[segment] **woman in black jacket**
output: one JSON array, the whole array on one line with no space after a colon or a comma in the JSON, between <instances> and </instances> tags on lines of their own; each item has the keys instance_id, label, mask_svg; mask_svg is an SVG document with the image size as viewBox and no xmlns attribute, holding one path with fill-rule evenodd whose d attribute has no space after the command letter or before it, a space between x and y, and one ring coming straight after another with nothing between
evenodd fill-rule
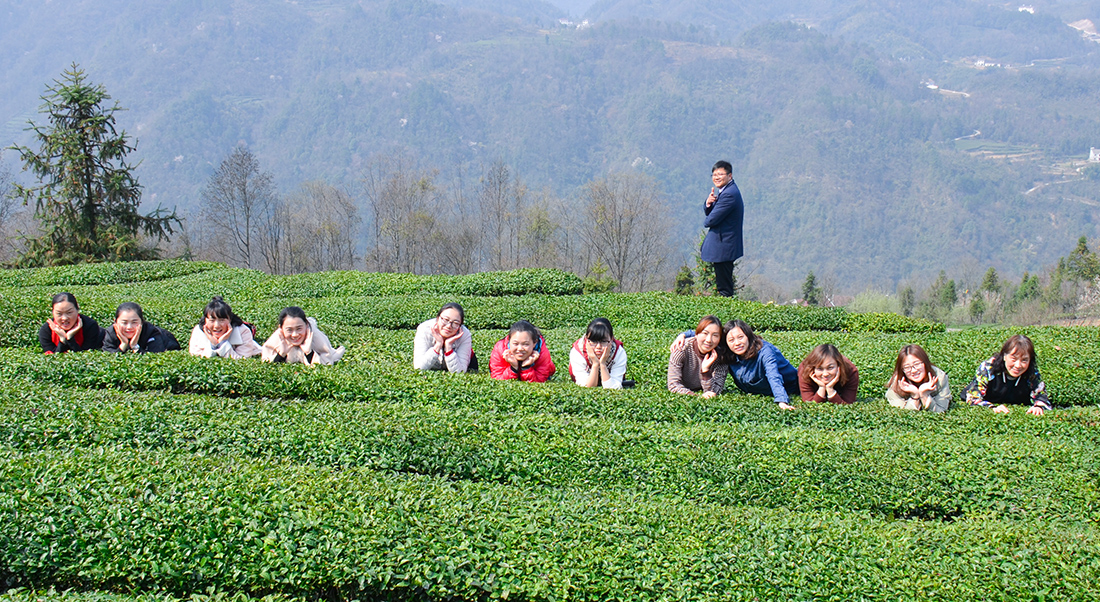
<instances>
[{"instance_id":1,"label":"woman in black jacket","mask_svg":"<svg viewBox=\"0 0 1100 602\"><path fill-rule=\"evenodd\" d=\"M120 305L117 309L113 328L106 329L102 349L108 352L155 353L180 349L179 343L171 333L144 320L141 307L137 303L127 302Z\"/></svg>"},{"instance_id":2,"label":"woman in black jacket","mask_svg":"<svg viewBox=\"0 0 1100 602\"><path fill-rule=\"evenodd\" d=\"M71 293L63 292L52 296L51 318L41 326L38 336L43 352L47 354L84 351L101 348L104 335L103 330L94 319L80 314L77 301Z\"/></svg>"}]
</instances>

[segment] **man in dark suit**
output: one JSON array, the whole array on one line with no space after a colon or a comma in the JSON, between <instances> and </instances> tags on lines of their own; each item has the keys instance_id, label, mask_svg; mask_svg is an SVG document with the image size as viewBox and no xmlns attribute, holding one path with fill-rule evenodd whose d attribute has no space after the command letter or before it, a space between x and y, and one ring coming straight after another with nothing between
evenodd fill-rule
<instances>
[{"instance_id":1,"label":"man in dark suit","mask_svg":"<svg viewBox=\"0 0 1100 602\"><path fill-rule=\"evenodd\" d=\"M742 227L744 209L741 194L732 177L732 165L725 160L716 162L712 169L712 181L714 186L705 204L705 216L704 227L709 229L701 248L701 259L714 265L717 292L721 295L730 297L734 295L733 269L735 261L743 256Z\"/></svg>"}]
</instances>

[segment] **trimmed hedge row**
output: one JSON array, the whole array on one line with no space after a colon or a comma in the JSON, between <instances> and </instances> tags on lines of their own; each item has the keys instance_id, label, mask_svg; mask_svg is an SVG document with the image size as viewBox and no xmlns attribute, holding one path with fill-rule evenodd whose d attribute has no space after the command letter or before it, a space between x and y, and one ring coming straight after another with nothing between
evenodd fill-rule
<instances>
[{"instance_id":1,"label":"trimmed hedge row","mask_svg":"<svg viewBox=\"0 0 1100 602\"><path fill-rule=\"evenodd\" d=\"M339 365L315 368L190 357L184 352L135 357L96 353L43 356L27 348L0 350L0 584L33 588L8 594L12 602L66 599L130 602L130 598L100 592L158 591L140 602L169 602L167 594L199 602L281 600L699 600L1094 599L1100 596L1100 453L1100 408L1070 408L1040 418L962 407L941 415L893 410L880 397L898 348L912 341L924 345L958 390L1010 332L1002 329L945 333L941 326L889 315L856 315L833 309L775 307L724 299L675 297L667 294L482 297L429 286L458 286L453 279L346 273L273 278L257 272L218 267L165 280L75 287L84 311L107 323L120 300L139 300L154 320L185 340L210 294L221 294L267 335L279 308L301 304L348 353ZM781 412L766 398L729 394L706 400L665 391L668 342L706 313L742 317L760 328L795 363L816 344L832 341L861 368L860 396L877 400L852 407L800 405L797 412ZM481 361L514 318L531 318L544 330L559 371L548 384L504 383L477 376L411 370L411 329L452 298L465 303ZM1100 404L1100 338L1096 329L1024 329L1036 342L1042 371L1057 404ZM626 344L636 389L616 392L584 390L567 381L568 349L594 315L607 315ZM0 287L0 345L31 346L54 287ZM521 275L506 273L483 287L502 291ZM80 588L88 593L34 593L44 587Z\"/></svg>"},{"instance_id":2,"label":"trimmed hedge row","mask_svg":"<svg viewBox=\"0 0 1100 602\"><path fill-rule=\"evenodd\" d=\"M429 276L406 274L341 271L294 275L273 278L261 289L254 291L259 297L312 298L346 296L444 295L455 296L486 296L491 297L534 294L559 296L582 294L583 283L576 274L557 269L519 269L509 271L483 272L458 276L436 275Z\"/></svg>"},{"instance_id":3,"label":"trimmed hedge row","mask_svg":"<svg viewBox=\"0 0 1100 602\"><path fill-rule=\"evenodd\" d=\"M973 379L978 364L998 350L1009 334L1022 331L1036 342L1039 365L1053 402L1057 405L1100 405L1100 374L1094 367L1100 365L1100 340L1094 328L1030 328L1021 330L995 329L918 335L917 333L872 335L842 332L766 332L766 338L777 346L795 366L813 347L827 341L837 345L860 368L859 396L864 399L881 399L899 348L910 343L923 345L936 365L948 373L954 396ZM346 386L338 383L352 373L364 383L377 382L380 389L402 391L419 386L423 375L412 373L412 331L321 325L336 344L347 346L348 352L341 364L310 377L331 383L338 391ZM0 374L42 374L38 379L51 383L53 379L86 383L80 386L111 385L117 382L123 388L142 381L124 378L132 369L116 372L120 366L98 352L63 358L41 357L29 350L0 352L7 366L0 366ZM181 392L222 394L231 389L212 389L205 383L208 375L235 374L238 368L215 362L212 364L170 353L164 358L135 358L132 370L161 375L142 388L161 389L171 387ZM623 339L630 359L627 377L637 381L640 389L664 390L666 381L669 344L677 332L672 330L616 329L618 338ZM554 379L568 382L568 353L573 341L583 334L583 327L550 329L543 331L558 372ZM255 395L300 396L292 391L284 394L272 366L258 366L255 373L243 366L240 376L209 376L234 379L247 388L248 382L266 383L250 393ZM474 330L474 349L487 373L488 354L493 344L506 333L502 330ZM460 377L458 380L489 380L486 374ZM166 374L190 385L179 385L164 380ZM180 342L186 346L188 332L180 330ZM247 360L239 363L260 365L259 359ZM323 392L330 384L317 384Z\"/></svg>"},{"instance_id":4,"label":"trimmed hedge row","mask_svg":"<svg viewBox=\"0 0 1100 602\"><path fill-rule=\"evenodd\" d=\"M154 394L130 394L55 390L4 394L1 398L0 444L12 452L98 448L162 449L191 454L232 456L314 465L439 476L446 479L663 496L729 506L858 511L872 516L951 520L967 515L1021 519L1089 516L1100 519L1100 495L1088 481L1100 466L1100 434L1076 419L1098 419L1095 410L1038 423L1020 417L1006 429L988 430L1005 419L974 409L958 411L947 419L896 412L881 406L852 409L816 408L790 419L777 413L753 421L744 400L722 400L703 421L666 423L579 413L495 412L471 402L455 406L450 391L429 391L405 401L313 402L302 404L250 398L201 398ZM499 391L521 407L523 391ZM608 408L608 414L622 415L626 408ZM459 397L477 393L460 386Z\"/></svg>"},{"instance_id":5,"label":"trimmed hedge row","mask_svg":"<svg viewBox=\"0 0 1100 602\"><path fill-rule=\"evenodd\" d=\"M223 289L256 298L316 298L342 296L364 297L410 295L484 296L489 297L534 294L559 296L578 295L582 292L582 281L576 274L557 269L524 269L455 276L438 275L428 276L399 273L374 273L351 271L308 273L286 276L269 276L259 271L225 267L222 263L203 262L164 261L82 265L54 268L11 270L0 278L0 286L23 287L81 287L103 285L123 285L115 289L120 294L166 295L175 298L187 297L208 298L214 294L226 294Z\"/></svg>"},{"instance_id":6,"label":"trimmed hedge row","mask_svg":"<svg viewBox=\"0 0 1100 602\"><path fill-rule=\"evenodd\" d=\"M224 263L172 260L162 261L144 261L86 264L42 268L8 269L0 273L0 286L12 286L16 287L37 286L59 287L152 282L166 280L225 267Z\"/></svg>"},{"instance_id":7,"label":"trimmed hedge row","mask_svg":"<svg viewBox=\"0 0 1100 602\"><path fill-rule=\"evenodd\" d=\"M457 297L421 296L299 298L254 298L238 293L224 297L239 315L270 334L279 311L289 305L299 305L324 326L358 326L400 330L414 330L419 323L436 315L443 303L457 300L466 310L466 324L472 329L507 329L518 319L528 319L541 328L586 327L590 320L601 315L611 320L615 328L692 329L702 316L713 313L726 320L738 316L762 332L793 330L872 332L942 332L941 324L889 314L851 314L840 308L811 308L773 305L711 297L686 297L663 293L581 295L560 297L534 294L515 297ZM103 324L110 324L121 298L140 303L148 320L172 331L178 338L188 336L209 296L186 301L148 291L132 295L119 295L116 291L91 288L75 292L83 312ZM49 317L48 295L41 293L32 295L0 291L0 314L8 318L0 326L0 347L35 346L38 327Z\"/></svg>"},{"instance_id":8,"label":"trimmed hedge row","mask_svg":"<svg viewBox=\"0 0 1100 602\"><path fill-rule=\"evenodd\" d=\"M60 587L163 589L183 594L208 588L332 599L447 600L755 600L1031 599L1086 600L1096 596L1100 546L1095 529L1086 523L1054 519L933 521L879 520L859 513L728 508L670 497L653 497L588 489L546 489L317 466L296 466L279 461L107 448L6 455L0 463L0 570L7 581L21 584L52 583Z\"/></svg>"},{"instance_id":9,"label":"trimmed hedge row","mask_svg":"<svg viewBox=\"0 0 1100 602\"><path fill-rule=\"evenodd\" d=\"M111 592L66 590L59 592L55 589L36 590L24 588L13 588L5 592L0 592L0 602L183 602L183 600L165 592L120 594ZM228 593L223 590L213 590L205 593L193 592L185 599L190 602L289 602L295 599L287 596L274 594L261 597L251 597L242 592Z\"/></svg>"}]
</instances>

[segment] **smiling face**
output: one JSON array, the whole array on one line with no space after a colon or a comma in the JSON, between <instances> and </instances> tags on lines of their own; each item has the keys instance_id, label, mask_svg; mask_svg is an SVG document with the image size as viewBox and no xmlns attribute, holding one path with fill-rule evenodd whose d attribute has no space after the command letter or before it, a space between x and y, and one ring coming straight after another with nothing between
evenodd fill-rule
<instances>
[{"instance_id":1,"label":"smiling face","mask_svg":"<svg viewBox=\"0 0 1100 602\"><path fill-rule=\"evenodd\" d=\"M1015 349L1004 355L1004 360L1006 371L1011 378L1018 378L1026 372L1030 365L1030 355L1024 350Z\"/></svg>"},{"instance_id":2,"label":"smiling face","mask_svg":"<svg viewBox=\"0 0 1100 602\"><path fill-rule=\"evenodd\" d=\"M923 361L914 355L906 355L902 362L902 370L906 378L913 383L923 383L926 379L927 375L927 371Z\"/></svg>"},{"instance_id":3,"label":"smiling face","mask_svg":"<svg viewBox=\"0 0 1100 602\"><path fill-rule=\"evenodd\" d=\"M462 325L461 316L457 310L453 308L449 308L442 311L437 318L437 327L440 335L446 338L452 337L460 331Z\"/></svg>"},{"instance_id":4,"label":"smiling face","mask_svg":"<svg viewBox=\"0 0 1100 602\"><path fill-rule=\"evenodd\" d=\"M310 329L308 322L296 317L288 317L283 320L280 330L284 339L289 345L296 346L301 346L307 339Z\"/></svg>"},{"instance_id":5,"label":"smiling face","mask_svg":"<svg viewBox=\"0 0 1100 602\"><path fill-rule=\"evenodd\" d=\"M712 171L712 182L716 188L721 188L727 185L732 178L731 173L722 168L717 168Z\"/></svg>"},{"instance_id":6,"label":"smiling face","mask_svg":"<svg viewBox=\"0 0 1100 602\"><path fill-rule=\"evenodd\" d=\"M528 332L521 331L512 334L508 341L508 348L516 359L521 363L525 361L532 355L536 343Z\"/></svg>"},{"instance_id":7,"label":"smiling face","mask_svg":"<svg viewBox=\"0 0 1100 602\"><path fill-rule=\"evenodd\" d=\"M220 336L229 331L231 327L230 319L226 318L219 318L212 315L207 315L204 320L204 329L216 336Z\"/></svg>"},{"instance_id":8,"label":"smiling face","mask_svg":"<svg viewBox=\"0 0 1100 602\"><path fill-rule=\"evenodd\" d=\"M52 306L52 318L55 324L67 331L75 327L79 319L79 313L76 307L73 303L66 301L62 301Z\"/></svg>"},{"instance_id":9,"label":"smiling face","mask_svg":"<svg viewBox=\"0 0 1100 602\"><path fill-rule=\"evenodd\" d=\"M733 353L739 357L745 355L749 347L749 341L747 336L740 327L733 327L727 334L727 343Z\"/></svg>"},{"instance_id":10,"label":"smiling face","mask_svg":"<svg viewBox=\"0 0 1100 602\"><path fill-rule=\"evenodd\" d=\"M140 331L142 324L142 319L135 310L124 310L118 314L115 323L118 327L124 337L131 339Z\"/></svg>"},{"instance_id":11,"label":"smiling face","mask_svg":"<svg viewBox=\"0 0 1100 602\"><path fill-rule=\"evenodd\" d=\"M824 361L813 368L811 373L812 377L816 382L823 383L829 382L835 378L839 372L839 367L836 361L827 357Z\"/></svg>"},{"instance_id":12,"label":"smiling face","mask_svg":"<svg viewBox=\"0 0 1100 602\"><path fill-rule=\"evenodd\" d=\"M708 324L694 338L698 350L703 356L713 351L718 346L721 339L721 327L713 322Z\"/></svg>"}]
</instances>

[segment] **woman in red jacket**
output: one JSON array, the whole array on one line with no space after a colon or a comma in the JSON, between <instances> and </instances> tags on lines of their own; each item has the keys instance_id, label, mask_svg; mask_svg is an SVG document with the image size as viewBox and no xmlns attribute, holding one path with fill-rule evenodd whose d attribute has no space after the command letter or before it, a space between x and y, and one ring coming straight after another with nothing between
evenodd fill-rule
<instances>
[{"instance_id":1,"label":"woman in red jacket","mask_svg":"<svg viewBox=\"0 0 1100 602\"><path fill-rule=\"evenodd\" d=\"M858 369L831 344L818 345L802 362L797 369L800 394L803 401L828 402L838 404L852 404L856 399L859 381Z\"/></svg>"},{"instance_id":2,"label":"woman in red jacket","mask_svg":"<svg viewBox=\"0 0 1100 602\"><path fill-rule=\"evenodd\" d=\"M524 319L513 324L507 336L497 342L492 350L490 358L490 374L493 379L508 380L513 379L530 382L544 382L554 374L556 369L540 332L534 325Z\"/></svg>"}]
</instances>

